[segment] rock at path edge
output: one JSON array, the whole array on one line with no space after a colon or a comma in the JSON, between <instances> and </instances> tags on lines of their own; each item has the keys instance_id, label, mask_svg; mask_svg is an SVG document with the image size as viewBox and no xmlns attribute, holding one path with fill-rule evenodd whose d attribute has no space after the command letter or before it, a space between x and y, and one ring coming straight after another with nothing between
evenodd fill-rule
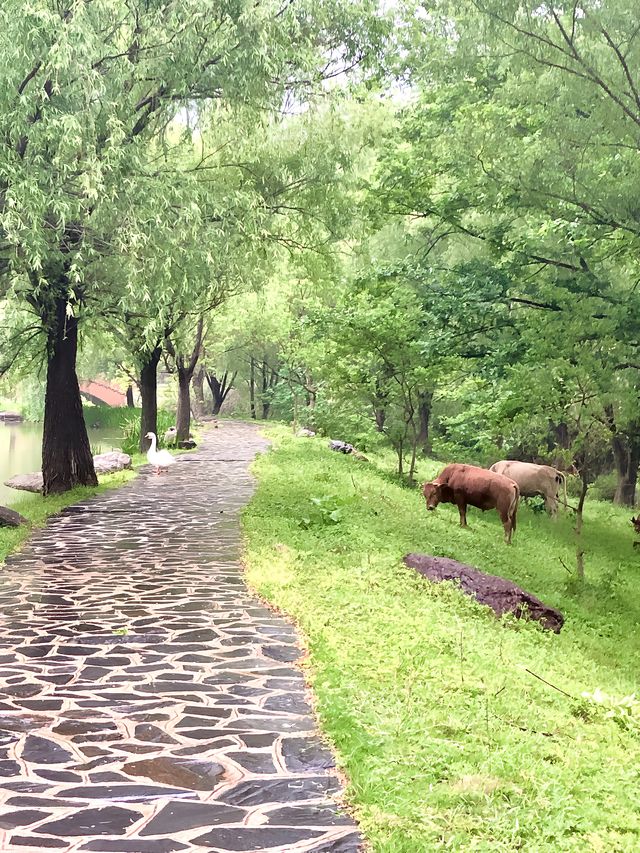
<instances>
[{"instance_id":1,"label":"rock at path edge","mask_svg":"<svg viewBox=\"0 0 640 853\"><path fill-rule=\"evenodd\" d=\"M29 522L20 514L9 508L0 505L0 527L18 527Z\"/></svg>"},{"instance_id":2,"label":"rock at path edge","mask_svg":"<svg viewBox=\"0 0 640 853\"><path fill-rule=\"evenodd\" d=\"M109 452L97 455L93 457L96 474L100 475L118 472L132 467L132 459L128 454L118 451L109 451ZM5 485L11 488L37 493L42 493L43 487L43 478L41 472L34 472L29 474L23 474L17 475L6 481Z\"/></svg>"},{"instance_id":3,"label":"rock at path edge","mask_svg":"<svg viewBox=\"0 0 640 853\"><path fill-rule=\"evenodd\" d=\"M101 474L114 473L126 469L132 468L132 461L131 456L120 451L112 451L94 456L94 465L96 474Z\"/></svg>"}]
</instances>

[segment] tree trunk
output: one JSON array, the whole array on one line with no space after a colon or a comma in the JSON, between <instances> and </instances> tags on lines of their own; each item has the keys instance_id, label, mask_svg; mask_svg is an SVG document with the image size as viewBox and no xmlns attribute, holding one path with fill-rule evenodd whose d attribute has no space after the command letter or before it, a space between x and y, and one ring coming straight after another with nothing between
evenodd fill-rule
<instances>
[{"instance_id":1,"label":"tree trunk","mask_svg":"<svg viewBox=\"0 0 640 853\"><path fill-rule=\"evenodd\" d=\"M297 390L294 386L293 382L289 378L288 383L287 381L292 402L292 411L293 417L292 426L292 430L295 435L298 429L298 411Z\"/></svg>"},{"instance_id":2,"label":"tree trunk","mask_svg":"<svg viewBox=\"0 0 640 853\"><path fill-rule=\"evenodd\" d=\"M211 389L213 398L212 415L218 415L221 409L225 396L223 392L223 384L218 380L216 376L212 375L213 376L207 377L209 385Z\"/></svg>"},{"instance_id":3,"label":"tree trunk","mask_svg":"<svg viewBox=\"0 0 640 853\"><path fill-rule=\"evenodd\" d=\"M398 466L397 473L401 478L404 474L404 445L402 441L397 446Z\"/></svg>"},{"instance_id":4,"label":"tree trunk","mask_svg":"<svg viewBox=\"0 0 640 853\"><path fill-rule=\"evenodd\" d=\"M277 367L271 367L265 359L263 359L260 366L261 382L260 402L262 411L262 420L268 419L270 413L272 402L272 390L277 385L279 378ZM299 385L305 385L301 381Z\"/></svg>"},{"instance_id":5,"label":"tree trunk","mask_svg":"<svg viewBox=\"0 0 640 853\"><path fill-rule=\"evenodd\" d=\"M311 376L308 372L305 377L306 389L306 404L309 409L314 409L316 405L316 387Z\"/></svg>"},{"instance_id":6,"label":"tree trunk","mask_svg":"<svg viewBox=\"0 0 640 853\"><path fill-rule=\"evenodd\" d=\"M76 369L78 334L78 319L67 315L67 298L64 294L56 299L54 325L48 332L48 361L46 385L42 455L43 491L45 495L65 492L77 485L98 485L84 418Z\"/></svg>"},{"instance_id":7,"label":"tree trunk","mask_svg":"<svg viewBox=\"0 0 640 853\"><path fill-rule=\"evenodd\" d=\"M200 357L204 327L204 316L201 315L198 320L193 348L191 354L187 357L181 354L177 354L176 349L169 335L164 339L167 350L174 359L178 380L178 400L176 418L176 438L178 442L189 440L190 434L191 408L190 393L190 384Z\"/></svg>"},{"instance_id":8,"label":"tree trunk","mask_svg":"<svg viewBox=\"0 0 640 853\"><path fill-rule=\"evenodd\" d=\"M571 446L571 438L567 424L563 422L556 425L555 428L555 432L556 442L559 447L565 450L569 449Z\"/></svg>"},{"instance_id":9,"label":"tree trunk","mask_svg":"<svg viewBox=\"0 0 640 853\"><path fill-rule=\"evenodd\" d=\"M618 430L613 406L609 404L605 408L605 414L611 435L611 441L617 477L617 485L613 503L633 507L635 503L635 497L638 469L640 462L640 422L630 423L628 430L622 432Z\"/></svg>"},{"instance_id":10,"label":"tree trunk","mask_svg":"<svg viewBox=\"0 0 640 853\"><path fill-rule=\"evenodd\" d=\"M384 389L380 378L376 378L373 394L371 400L374 417L376 425L376 430L383 434L387 416L388 394ZM388 379L391 377L385 377Z\"/></svg>"},{"instance_id":11,"label":"tree trunk","mask_svg":"<svg viewBox=\"0 0 640 853\"><path fill-rule=\"evenodd\" d=\"M178 398L176 420L177 441L185 441L189 439L190 429L191 409L190 400L190 377L188 369L182 363L177 363L178 387Z\"/></svg>"},{"instance_id":12,"label":"tree trunk","mask_svg":"<svg viewBox=\"0 0 640 853\"><path fill-rule=\"evenodd\" d=\"M410 466L408 474L408 482L413 485L415 482L415 473L417 457L417 451L418 445L417 436L417 431L414 431L414 434L412 442Z\"/></svg>"},{"instance_id":13,"label":"tree trunk","mask_svg":"<svg viewBox=\"0 0 640 853\"><path fill-rule=\"evenodd\" d=\"M252 419L256 419L255 389L255 361L252 355L250 358L250 369L249 388L250 410Z\"/></svg>"},{"instance_id":14,"label":"tree trunk","mask_svg":"<svg viewBox=\"0 0 640 853\"><path fill-rule=\"evenodd\" d=\"M626 439L619 434L615 434L612 439L612 446L617 476L617 487L613 500L615 504L633 507L635 502L638 468L640 464L640 442Z\"/></svg>"},{"instance_id":15,"label":"tree trunk","mask_svg":"<svg viewBox=\"0 0 640 853\"><path fill-rule=\"evenodd\" d=\"M424 456L428 456L431 452L430 437L430 421L432 405L433 392L427 391L418 393L418 408L420 423L417 439L417 444L421 452Z\"/></svg>"},{"instance_id":16,"label":"tree trunk","mask_svg":"<svg viewBox=\"0 0 640 853\"><path fill-rule=\"evenodd\" d=\"M134 408L134 402L133 389L131 383L127 388L126 395L126 399L127 407Z\"/></svg>"},{"instance_id":17,"label":"tree trunk","mask_svg":"<svg viewBox=\"0 0 640 853\"><path fill-rule=\"evenodd\" d=\"M374 408L374 415L376 426L376 430L381 433L385 432L384 431L384 427L386 419L386 410L383 408Z\"/></svg>"},{"instance_id":18,"label":"tree trunk","mask_svg":"<svg viewBox=\"0 0 640 853\"><path fill-rule=\"evenodd\" d=\"M217 415L232 388L238 372L233 373L229 379L228 370L223 373L221 380L218 380L216 375L205 370L205 377L212 393L213 403L212 414Z\"/></svg>"},{"instance_id":19,"label":"tree trunk","mask_svg":"<svg viewBox=\"0 0 640 853\"><path fill-rule=\"evenodd\" d=\"M405 441L409 441L411 450L411 455L409 469L407 479L409 484L413 485L417 458L417 452L419 441L419 429L416 423L416 404L413 393L411 388L404 386L405 425ZM418 405L421 399L421 395L417 393Z\"/></svg>"},{"instance_id":20,"label":"tree trunk","mask_svg":"<svg viewBox=\"0 0 640 853\"><path fill-rule=\"evenodd\" d=\"M576 537L576 567L577 575L580 581L584 581L584 551L582 547L582 541L581 537L583 525L583 509L588 488L588 477L585 466L581 472L581 479L582 487L577 509L574 529Z\"/></svg>"},{"instance_id":21,"label":"tree trunk","mask_svg":"<svg viewBox=\"0 0 640 853\"><path fill-rule=\"evenodd\" d=\"M568 425L566 422L555 423L554 421L549 421L549 431L547 443L550 452L558 448L562 450L568 450L571 446L571 437Z\"/></svg>"},{"instance_id":22,"label":"tree trunk","mask_svg":"<svg viewBox=\"0 0 640 853\"><path fill-rule=\"evenodd\" d=\"M146 452L150 445L150 441L144 437L149 431L157 435L157 369L163 349L159 346L152 351L145 353L145 360L141 369L139 386L141 397L141 407L140 448L141 452Z\"/></svg>"},{"instance_id":23,"label":"tree trunk","mask_svg":"<svg viewBox=\"0 0 640 853\"><path fill-rule=\"evenodd\" d=\"M204 396L204 376L205 372L204 367L200 366L193 375L192 384L194 393L193 396L193 403L196 417L200 419L206 415L206 408Z\"/></svg>"},{"instance_id":24,"label":"tree trunk","mask_svg":"<svg viewBox=\"0 0 640 853\"><path fill-rule=\"evenodd\" d=\"M268 393L269 389L269 368L265 359L263 359L261 366L261 382L262 388L261 397L262 419L264 420L268 419L270 408L270 402Z\"/></svg>"}]
</instances>

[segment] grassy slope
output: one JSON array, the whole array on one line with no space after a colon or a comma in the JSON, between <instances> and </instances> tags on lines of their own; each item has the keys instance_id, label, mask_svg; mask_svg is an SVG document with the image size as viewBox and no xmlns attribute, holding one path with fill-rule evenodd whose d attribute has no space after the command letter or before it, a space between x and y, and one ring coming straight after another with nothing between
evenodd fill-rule
<instances>
[{"instance_id":1,"label":"grassy slope","mask_svg":"<svg viewBox=\"0 0 640 853\"><path fill-rule=\"evenodd\" d=\"M245 515L249 580L262 595L298 620L308 640L310 676L316 692L319 716L350 778L347 797L375 851L416 853L436 849L499 851L628 851L640 849L640 815L637 808L640 729L637 716L626 726L605 717L598 706L580 699L581 693L599 688L619 698L636 691L640 642L637 588L638 556L633 554L629 512L596 502L588 505L585 533L588 583L582 591L573 589L562 562L574 566L573 536L568 518L553 522L523 506L514 546L504 546L498 515L469 510L470 531L458 528L456 507L444 505L428 517L419 493L399 487L376 467L327 451L324 440L297 440L278 429L270 433L278 448L257 461L258 491ZM400 557L409 550L445 555L513 579L565 613L567 623L558 637L533 624L496 620L492 613L446 585L431 585L402 566ZM525 672L528 668L575 697L574 701ZM309 499L334 494L323 513ZM428 462L421 473L430 476L443 466ZM341 517L335 524L326 515L339 505Z\"/></svg>"},{"instance_id":2,"label":"grassy slope","mask_svg":"<svg viewBox=\"0 0 640 853\"><path fill-rule=\"evenodd\" d=\"M134 477L135 473L131 469L113 474L101 476L97 487L79 487L60 495L45 497L35 494L27 494L19 501L11 505L11 508L20 513L30 522L30 526L22 526L18 528L8 528L0 527L0 563L2 563L8 554L20 547L30 536L32 527L38 527L44 525L49 517L57 513L65 507L114 487L121 485Z\"/></svg>"}]
</instances>

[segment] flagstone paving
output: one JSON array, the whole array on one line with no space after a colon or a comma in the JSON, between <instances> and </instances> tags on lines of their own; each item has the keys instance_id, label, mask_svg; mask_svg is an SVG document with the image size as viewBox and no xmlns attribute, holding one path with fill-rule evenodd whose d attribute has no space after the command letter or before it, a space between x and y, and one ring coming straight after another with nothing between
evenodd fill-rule
<instances>
[{"instance_id":1,"label":"flagstone paving","mask_svg":"<svg viewBox=\"0 0 640 853\"><path fill-rule=\"evenodd\" d=\"M297 662L300 653L294 628L248 593L241 570L239 514L254 486L247 468L266 443L250 425L226 423L210 432L198 450L182 457L167 474L144 473L122 488L68 509L42 530L0 570L0 851L96 851L100 853L172 853L176 851L244 851L354 853L362 846L356 826L336 805L340 787L331 754L318 736Z\"/></svg>"}]
</instances>

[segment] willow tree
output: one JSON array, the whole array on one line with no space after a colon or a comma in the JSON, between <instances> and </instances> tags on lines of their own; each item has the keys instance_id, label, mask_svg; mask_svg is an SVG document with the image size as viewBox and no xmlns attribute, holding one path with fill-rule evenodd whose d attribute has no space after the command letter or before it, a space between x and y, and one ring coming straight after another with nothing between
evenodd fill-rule
<instances>
[{"instance_id":1,"label":"willow tree","mask_svg":"<svg viewBox=\"0 0 640 853\"><path fill-rule=\"evenodd\" d=\"M102 294L105 270L124 253L149 241L156 227L162 229L162 213L131 201L171 198L189 218L188 186L177 180L174 169L164 170L161 148L168 127L180 121L185 126L210 103L252 103L266 110L280 109L287 90L313 88L325 75L363 60L383 31L373 3L351 4L345 0L295 3L204 0L147 0L142 4L121 0L6 0L0 10L0 133L4 143L0 152L0 219L5 297L25 302L37 318L45 342L47 365L43 452L44 492L49 493L96 482L75 371L80 326L105 310Z\"/></svg>"}]
</instances>

